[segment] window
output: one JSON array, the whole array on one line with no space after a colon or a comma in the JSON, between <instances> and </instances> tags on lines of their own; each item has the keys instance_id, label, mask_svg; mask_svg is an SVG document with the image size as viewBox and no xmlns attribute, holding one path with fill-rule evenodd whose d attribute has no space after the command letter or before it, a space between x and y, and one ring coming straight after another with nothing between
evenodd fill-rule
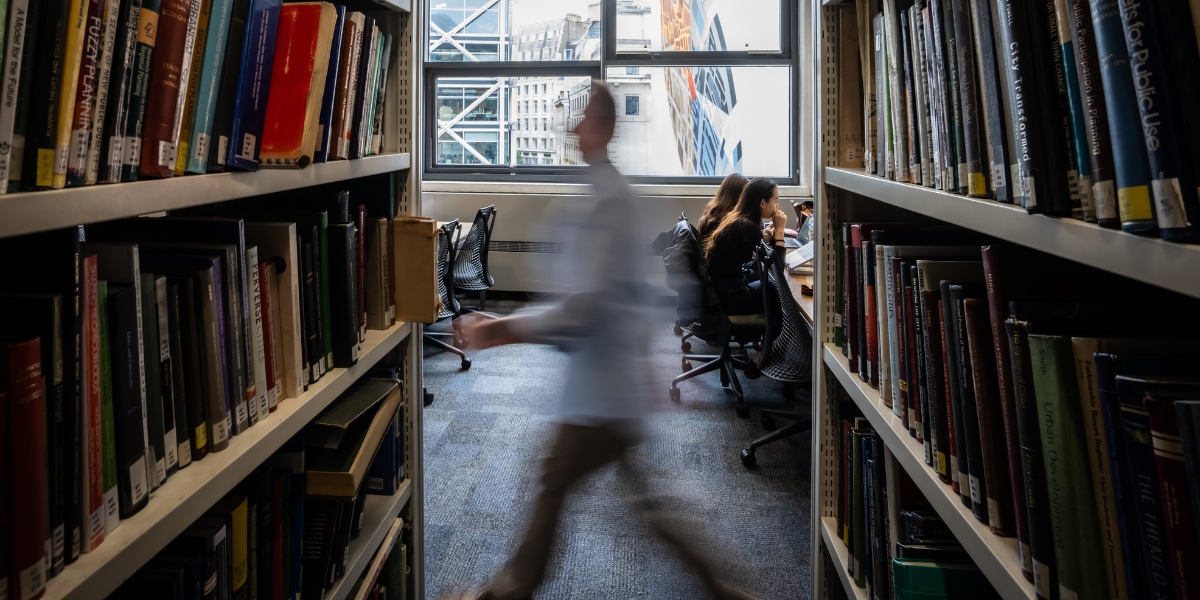
<instances>
[{"instance_id":1,"label":"window","mask_svg":"<svg viewBox=\"0 0 1200 600\"><path fill-rule=\"evenodd\" d=\"M425 63L427 101L427 143L437 148L424 153L426 174L433 177L478 177L515 175L568 176L567 166L583 163L573 131L583 118L593 82L603 81L617 101L617 134L609 148L614 164L627 175L696 182L734 172L775 177L783 183L801 183L811 154L799 144L802 120L811 121L812 91L796 84L812 67L802 58L815 41L798 37L814 0L429 0Z\"/></svg>"}]
</instances>

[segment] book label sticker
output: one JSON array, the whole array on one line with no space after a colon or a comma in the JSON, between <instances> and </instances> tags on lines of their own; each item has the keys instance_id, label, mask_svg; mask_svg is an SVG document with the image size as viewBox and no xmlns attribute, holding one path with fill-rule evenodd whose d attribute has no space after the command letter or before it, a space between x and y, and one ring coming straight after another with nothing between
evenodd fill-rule
<instances>
[{"instance_id":1,"label":"book label sticker","mask_svg":"<svg viewBox=\"0 0 1200 600\"><path fill-rule=\"evenodd\" d=\"M46 584L45 573L45 561L39 560L21 572L19 576L20 582L20 590L21 596L20 600L28 600L43 592Z\"/></svg>"},{"instance_id":2,"label":"book label sticker","mask_svg":"<svg viewBox=\"0 0 1200 600\"><path fill-rule=\"evenodd\" d=\"M97 507L92 511L88 517L88 528L87 537L89 541L88 548L95 548L99 543L103 541L104 533L104 522L105 520L103 507Z\"/></svg>"},{"instance_id":3,"label":"book label sticker","mask_svg":"<svg viewBox=\"0 0 1200 600\"><path fill-rule=\"evenodd\" d=\"M1101 219L1107 219L1118 218L1116 192L1113 180L1094 182L1092 187L1096 216Z\"/></svg>"},{"instance_id":4,"label":"book label sticker","mask_svg":"<svg viewBox=\"0 0 1200 600\"><path fill-rule=\"evenodd\" d=\"M48 187L52 185L55 154L55 149L39 148L37 152L36 176L35 185L39 187Z\"/></svg>"},{"instance_id":5,"label":"book label sticker","mask_svg":"<svg viewBox=\"0 0 1200 600\"><path fill-rule=\"evenodd\" d=\"M125 144L124 155L122 160L124 165L135 167L140 165L141 149L140 149L142 138L129 136L125 140Z\"/></svg>"},{"instance_id":6,"label":"book label sticker","mask_svg":"<svg viewBox=\"0 0 1200 600\"><path fill-rule=\"evenodd\" d=\"M119 512L118 488L115 485L104 494L105 518L105 534L110 535L120 523Z\"/></svg>"},{"instance_id":7,"label":"book label sticker","mask_svg":"<svg viewBox=\"0 0 1200 600\"><path fill-rule=\"evenodd\" d=\"M217 161L218 165L225 165L226 161L228 142L228 136L218 136L218 144Z\"/></svg>"},{"instance_id":8,"label":"book label sticker","mask_svg":"<svg viewBox=\"0 0 1200 600\"><path fill-rule=\"evenodd\" d=\"M1080 191L1080 184L1077 170L1072 169L1067 171L1069 193L1073 206L1077 205L1081 202Z\"/></svg>"},{"instance_id":9,"label":"book label sticker","mask_svg":"<svg viewBox=\"0 0 1200 600\"><path fill-rule=\"evenodd\" d=\"M123 136L115 136L109 137L109 154L108 165L110 169L119 169L122 163L124 140Z\"/></svg>"},{"instance_id":10,"label":"book label sticker","mask_svg":"<svg viewBox=\"0 0 1200 600\"><path fill-rule=\"evenodd\" d=\"M1151 208L1149 186L1142 185L1123 188L1119 188L1117 196L1120 219L1123 222L1153 219L1153 212Z\"/></svg>"},{"instance_id":11,"label":"book label sticker","mask_svg":"<svg viewBox=\"0 0 1200 600\"><path fill-rule=\"evenodd\" d=\"M209 135L205 133L198 133L196 140L196 144L194 150L193 158L198 161L203 161L206 159L208 151Z\"/></svg>"},{"instance_id":12,"label":"book label sticker","mask_svg":"<svg viewBox=\"0 0 1200 600\"><path fill-rule=\"evenodd\" d=\"M973 475L969 475L969 491L970 497L973 503L983 503L983 499L980 494L980 486L978 477Z\"/></svg>"},{"instance_id":13,"label":"book label sticker","mask_svg":"<svg viewBox=\"0 0 1200 600\"><path fill-rule=\"evenodd\" d=\"M202 422L193 429L193 438L196 448L201 449L207 447L207 422Z\"/></svg>"},{"instance_id":14,"label":"book label sticker","mask_svg":"<svg viewBox=\"0 0 1200 600\"><path fill-rule=\"evenodd\" d=\"M229 439L229 431L231 427L231 421L230 416L226 413L225 417L218 421L214 422L213 427L213 444L219 444Z\"/></svg>"},{"instance_id":15,"label":"book label sticker","mask_svg":"<svg viewBox=\"0 0 1200 600\"><path fill-rule=\"evenodd\" d=\"M244 132L240 152L237 157L247 160L253 161L255 158L256 136Z\"/></svg>"},{"instance_id":16,"label":"book label sticker","mask_svg":"<svg viewBox=\"0 0 1200 600\"><path fill-rule=\"evenodd\" d=\"M157 481L160 483L166 479L166 466L165 459L155 459L155 469L157 476Z\"/></svg>"},{"instance_id":17,"label":"book label sticker","mask_svg":"<svg viewBox=\"0 0 1200 600\"><path fill-rule=\"evenodd\" d=\"M236 419L238 423L242 423L246 422L247 418L247 406L245 402L238 402L236 409ZM252 403L255 400L251 399Z\"/></svg>"},{"instance_id":18,"label":"book label sticker","mask_svg":"<svg viewBox=\"0 0 1200 600\"><path fill-rule=\"evenodd\" d=\"M1181 190L1178 179L1174 178L1152 180L1153 195L1157 211L1159 227L1164 229L1185 227L1189 225L1183 205Z\"/></svg>"},{"instance_id":19,"label":"book label sticker","mask_svg":"<svg viewBox=\"0 0 1200 600\"><path fill-rule=\"evenodd\" d=\"M1035 560L1033 562L1034 567L1033 570L1036 594L1040 597L1045 598L1050 598L1050 567Z\"/></svg>"},{"instance_id":20,"label":"book label sticker","mask_svg":"<svg viewBox=\"0 0 1200 600\"><path fill-rule=\"evenodd\" d=\"M1022 180L1023 187L1022 192L1025 199L1025 204L1026 208L1034 208L1038 206L1038 201L1036 195L1036 185L1035 178L1030 175L1026 175Z\"/></svg>"},{"instance_id":21,"label":"book label sticker","mask_svg":"<svg viewBox=\"0 0 1200 600\"><path fill-rule=\"evenodd\" d=\"M178 459L177 450L178 448L176 430L173 428L164 433L164 451L166 464L169 469L178 465Z\"/></svg>"},{"instance_id":22,"label":"book label sticker","mask_svg":"<svg viewBox=\"0 0 1200 600\"><path fill-rule=\"evenodd\" d=\"M1033 563L1029 545L1024 543L1018 543L1019 557L1022 565L1022 569L1029 572L1033 572Z\"/></svg>"},{"instance_id":23,"label":"book label sticker","mask_svg":"<svg viewBox=\"0 0 1200 600\"><path fill-rule=\"evenodd\" d=\"M131 488L131 504L135 505L141 502L148 492L147 479L146 459L143 455L129 467L129 472Z\"/></svg>"},{"instance_id":24,"label":"book label sticker","mask_svg":"<svg viewBox=\"0 0 1200 600\"><path fill-rule=\"evenodd\" d=\"M1081 205L1084 216L1095 216L1096 211L1094 199L1092 193L1092 180L1090 176L1080 176L1080 193Z\"/></svg>"},{"instance_id":25,"label":"book label sticker","mask_svg":"<svg viewBox=\"0 0 1200 600\"><path fill-rule=\"evenodd\" d=\"M176 152L173 144L168 141L160 141L159 143L157 165L162 166L170 167L176 154Z\"/></svg>"},{"instance_id":26,"label":"book label sticker","mask_svg":"<svg viewBox=\"0 0 1200 600\"><path fill-rule=\"evenodd\" d=\"M155 44L156 33L159 16L158 12L143 7L140 11L140 23L138 33L137 42L143 44L147 45L153 48Z\"/></svg>"},{"instance_id":27,"label":"book label sticker","mask_svg":"<svg viewBox=\"0 0 1200 600\"><path fill-rule=\"evenodd\" d=\"M999 517L999 511L998 504L995 499L989 497L987 500L988 513L989 517L989 525L994 528L999 528L1001 524Z\"/></svg>"},{"instance_id":28,"label":"book label sticker","mask_svg":"<svg viewBox=\"0 0 1200 600\"><path fill-rule=\"evenodd\" d=\"M354 343L351 347L351 357L353 361L357 362L359 358L359 345Z\"/></svg>"},{"instance_id":29,"label":"book label sticker","mask_svg":"<svg viewBox=\"0 0 1200 600\"><path fill-rule=\"evenodd\" d=\"M54 174L65 175L67 168L70 151L70 147L69 143L65 145L57 145L55 149L55 153Z\"/></svg>"},{"instance_id":30,"label":"book label sticker","mask_svg":"<svg viewBox=\"0 0 1200 600\"><path fill-rule=\"evenodd\" d=\"M1060 600L1078 600L1078 594L1072 590L1060 583L1059 587L1060 595Z\"/></svg>"},{"instance_id":31,"label":"book label sticker","mask_svg":"<svg viewBox=\"0 0 1200 600\"><path fill-rule=\"evenodd\" d=\"M192 459L190 446L190 442L177 443L178 461L180 466L185 466L191 463Z\"/></svg>"},{"instance_id":32,"label":"book label sticker","mask_svg":"<svg viewBox=\"0 0 1200 600\"><path fill-rule=\"evenodd\" d=\"M59 557L59 561L64 554L65 542L65 526L60 524L59 526L54 529L51 538L53 553L50 555L54 557Z\"/></svg>"}]
</instances>

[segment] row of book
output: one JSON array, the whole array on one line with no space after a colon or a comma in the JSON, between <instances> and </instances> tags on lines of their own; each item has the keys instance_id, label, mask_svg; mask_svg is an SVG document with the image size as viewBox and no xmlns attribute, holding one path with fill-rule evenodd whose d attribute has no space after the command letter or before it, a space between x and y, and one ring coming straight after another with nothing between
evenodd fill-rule
<instances>
[{"instance_id":1,"label":"row of book","mask_svg":"<svg viewBox=\"0 0 1200 600\"><path fill-rule=\"evenodd\" d=\"M843 250L839 261L841 324L834 332L852 371L880 393L881 400L924 447L924 460L994 534L1017 537L1024 576L1034 583L1039 597L1119 598L1186 597L1198 584L1193 566L1200 563L1200 466L1194 417L1199 396L1197 301L1021 247L994 243L973 233L914 223L846 223L838 233Z\"/></svg>"},{"instance_id":2,"label":"row of book","mask_svg":"<svg viewBox=\"0 0 1200 600\"><path fill-rule=\"evenodd\" d=\"M868 598L874 600L895 600L975 597L983 599L999 597L939 516L933 511L910 478L901 471L891 488L887 483L884 442L849 399L838 401L839 440L836 460L840 470L837 487L836 533L847 546L849 574L855 585L865 589ZM892 515L888 495L894 494L899 513ZM893 540L893 531L899 536Z\"/></svg>"},{"instance_id":3,"label":"row of book","mask_svg":"<svg viewBox=\"0 0 1200 600\"><path fill-rule=\"evenodd\" d=\"M1200 96L1200 52L1197 48L1200 4L1187 0L1140 3L1131 9L1116 0L858 0L856 8L858 39L843 41L843 52L860 55L861 77L855 77L852 57L843 67L843 75L862 88L862 120L849 116L842 124L863 135L866 170L891 179L1024 207L1028 212L1068 216L1135 233L1155 235L1176 242L1200 242L1200 121L1188 100Z\"/></svg>"},{"instance_id":4,"label":"row of book","mask_svg":"<svg viewBox=\"0 0 1200 600\"><path fill-rule=\"evenodd\" d=\"M256 170L260 167L304 168L312 162L366 157L381 152L385 94L393 36L381 31L374 18L323 1L282 4L281 0L13 0L0 5L5 100L0 114L0 193L68 187L230 170Z\"/></svg>"},{"instance_id":5,"label":"row of book","mask_svg":"<svg viewBox=\"0 0 1200 600\"><path fill-rule=\"evenodd\" d=\"M38 527L49 554L39 544L7 573L12 587L28 580L45 582L84 553L96 549L120 522L146 507L154 490L192 462L226 449L234 437L268 418L285 398L296 398L333 368L355 365L368 329L389 329L395 312L388 265L392 220L367 214L393 214L387 201L350 205L348 192L313 189L306 196L222 206L221 212L246 216L137 218L0 240L0 275L6 283L0 298L0 336L6 352L8 403L5 464L12 463L11 479L0 479L12 501L11 527ZM36 577L26 577L25 570L45 560ZM38 410L20 399L39 395ZM28 515L46 515L45 523Z\"/></svg>"},{"instance_id":6,"label":"row of book","mask_svg":"<svg viewBox=\"0 0 1200 600\"><path fill-rule=\"evenodd\" d=\"M393 496L404 477L402 413L398 380L372 379L363 381L337 400L303 432L296 436L129 579L110 598L119 599L210 600L294 598L302 600L319 600L347 573L350 544L361 535L368 495ZM404 544L392 552L404 528L402 519L395 519L358 586L360 590L381 586L394 592L392 597L404 597L407 564ZM346 496L322 496L311 493L331 480L331 473L321 471L330 465L330 452L365 456L371 463L366 479L358 472L358 488ZM337 414L349 408L356 415L347 438L334 450L312 446L312 433L328 441L328 429L347 424ZM352 467L342 473L342 479L355 479ZM354 593L350 599L369 598L370 594Z\"/></svg>"}]
</instances>

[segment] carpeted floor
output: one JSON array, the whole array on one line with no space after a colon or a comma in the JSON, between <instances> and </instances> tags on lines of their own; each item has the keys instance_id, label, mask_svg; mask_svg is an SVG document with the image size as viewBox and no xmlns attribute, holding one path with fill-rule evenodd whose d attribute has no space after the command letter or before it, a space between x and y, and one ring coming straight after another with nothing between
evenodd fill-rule
<instances>
[{"instance_id":1,"label":"carpeted floor","mask_svg":"<svg viewBox=\"0 0 1200 600\"><path fill-rule=\"evenodd\" d=\"M671 333L673 311L665 308L654 335L653 359L662 384L662 400L651 418L650 435L634 457L646 470L652 491L691 526L686 528L717 560L720 577L764 599L808 598L810 569L810 438L805 433L758 450L758 469L749 472L739 461L740 449L764 432L758 418L759 406L808 410L807 389L795 404L782 401L776 381L740 377L753 412L748 420L734 414L732 395L722 391L716 372L682 383L682 404L674 405L667 400L669 378L680 372L679 338ZM426 350L424 382L436 401L425 409L425 540L426 598L437 600L481 588L504 563L517 542L539 485L540 459L550 436L565 356L546 346L516 345L469 353L475 365L467 372L460 371L458 356ZM540 599L689 599L706 597L706 590L664 542L655 537L625 493L626 487L612 465L585 479L567 499L554 556L545 581L534 596ZM502 315L524 305L517 300L489 301L489 308ZM705 351L703 342L694 341L695 351Z\"/></svg>"}]
</instances>

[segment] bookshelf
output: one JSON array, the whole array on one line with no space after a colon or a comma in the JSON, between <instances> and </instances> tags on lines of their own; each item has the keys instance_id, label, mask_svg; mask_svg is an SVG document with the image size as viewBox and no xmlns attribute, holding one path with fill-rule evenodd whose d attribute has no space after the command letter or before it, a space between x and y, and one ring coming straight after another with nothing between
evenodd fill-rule
<instances>
[{"instance_id":1,"label":"bookshelf","mask_svg":"<svg viewBox=\"0 0 1200 600\"><path fill-rule=\"evenodd\" d=\"M0 196L0 206L5 218L0 220L0 238L116 219L130 217L267 194L368 176L407 170L411 163L408 152L366 157L361 159L314 164L304 170L263 170L256 172L232 172L189 176L115 184L18 193Z\"/></svg>"},{"instance_id":2,"label":"bookshelf","mask_svg":"<svg viewBox=\"0 0 1200 600\"><path fill-rule=\"evenodd\" d=\"M214 453L178 472L153 493L147 506L121 524L96 551L80 555L80 559L48 582L45 599L78 599L102 597L114 591L119 585L232 489L384 356L393 350L412 333L413 327L407 323L400 323L385 331L369 331L358 363L347 369L336 369L313 385L299 397L281 401L276 411L265 420L232 439L226 451ZM413 403L406 399L406 407Z\"/></svg>"},{"instance_id":3,"label":"bookshelf","mask_svg":"<svg viewBox=\"0 0 1200 600\"><path fill-rule=\"evenodd\" d=\"M130 577L360 378L387 356L400 364L407 467L409 476L398 493L389 497L367 497L362 535L350 545L348 574L326 598L345 599L397 516L411 529L408 598L423 598L422 344L421 324L398 322L385 331L368 330L355 366L331 370L297 398L281 399L275 412L231 440L226 450L210 454L177 472L152 494L146 506L120 524L94 552L84 553L47 583L44 599L103 599ZM369 11L379 28L393 36L382 131L383 143L380 154L357 159L314 164L305 169L218 173L114 184L0 195L0 239L144 215L155 215L186 208L380 175L392 177L397 216L420 215L420 173L411 172L415 149L419 80L411 58L421 52L420 37L412 32L425 3L408 0L347 0L349 10Z\"/></svg>"},{"instance_id":4,"label":"bookshelf","mask_svg":"<svg viewBox=\"0 0 1200 600\"><path fill-rule=\"evenodd\" d=\"M325 600L345 600L353 590L356 583L372 560L388 531L401 509L411 496L412 490L412 480L405 480L398 491L390 497L371 495L366 496L361 533L357 539L351 541L348 554L348 562L344 576L335 583L333 588L326 593ZM398 552L402 541L398 538L392 552Z\"/></svg>"},{"instance_id":5,"label":"bookshelf","mask_svg":"<svg viewBox=\"0 0 1200 600\"><path fill-rule=\"evenodd\" d=\"M867 173L865 169L840 167L841 123L862 122L861 107L851 101L843 105L839 85L843 77L860 77L856 64L852 72L842 72L839 53L852 33L842 27L856 22L854 1L823 0L814 3L808 34L816 41L810 63L817 76L813 117L816 126L807 139L813 144L814 190L820 248L815 258L812 413L813 426L812 579L813 598L836 598L844 594L852 599L865 597L865 589L855 586L847 570L847 550L835 530L839 499L838 491L840 431L836 409L839 399L851 398L883 441L893 533L896 529L895 477L902 469L913 481L1001 597L1010 600L1034 600L1034 588L1021 571L1016 538L993 535L924 461L922 444L909 434L875 390L861 380L833 340L837 311L835 303L840 282L836 275L837 258L842 249L833 241L843 222L864 221L935 220L991 236L998 240L1030 248L1193 298L1200 298L1200 281L1188 275L1200 272L1200 246L1178 244L1104 228L1080 220L1029 214L1021 207L944 192Z\"/></svg>"}]
</instances>

